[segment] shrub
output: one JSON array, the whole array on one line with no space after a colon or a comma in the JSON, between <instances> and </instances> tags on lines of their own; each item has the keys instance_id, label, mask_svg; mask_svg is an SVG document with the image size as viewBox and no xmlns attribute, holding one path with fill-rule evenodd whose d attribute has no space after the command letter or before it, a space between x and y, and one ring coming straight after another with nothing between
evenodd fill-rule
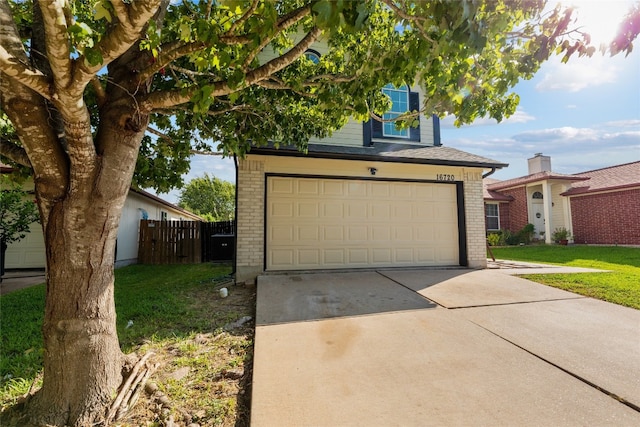
<instances>
[{"instance_id":1,"label":"shrub","mask_svg":"<svg viewBox=\"0 0 640 427\"><path fill-rule=\"evenodd\" d=\"M499 246L502 240L502 237L500 232L495 232L493 233L489 233L487 237L487 240L490 246Z\"/></svg>"}]
</instances>

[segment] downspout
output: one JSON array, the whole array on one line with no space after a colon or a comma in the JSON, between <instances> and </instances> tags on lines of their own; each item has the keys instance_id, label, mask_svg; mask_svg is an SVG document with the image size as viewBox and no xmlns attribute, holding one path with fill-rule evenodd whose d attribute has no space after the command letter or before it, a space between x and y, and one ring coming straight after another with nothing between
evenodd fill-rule
<instances>
[{"instance_id":1,"label":"downspout","mask_svg":"<svg viewBox=\"0 0 640 427\"><path fill-rule=\"evenodd\" d=\"M236 271L237 261L238 223L238 193L239 189L238 180L239 173L238 172L239 168L238 161L236 154L234 153L233 157L234 161L235 171L235 220L236 224L235 231L235 236L233 262L232 271L231 275L235 277Z\"/></svg>"},{"instance_id":2,"label":"downspout","mask_svg":"<svg viewBox=\"0 0 640 427\"><path fill-rule=\"evenodd\" d=\"M496 167L492 167L490 171L482 175L482 179L484 179L495 173L497 168Z\"/></svg>"}]
</instances>

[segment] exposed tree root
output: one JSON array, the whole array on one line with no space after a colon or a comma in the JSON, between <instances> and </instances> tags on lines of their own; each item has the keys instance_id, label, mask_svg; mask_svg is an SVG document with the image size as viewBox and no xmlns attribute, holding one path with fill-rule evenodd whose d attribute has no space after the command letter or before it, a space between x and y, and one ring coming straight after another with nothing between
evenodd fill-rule
<instances>
[{"instance_id":1,"label":"exposed tree root","mask_svg":"<svg viewBox=\"0 0 640 427\"><path fill-rule=\"evenodd\" d=\"M140 392L144 387L146 382L152 373L158 368L158 364L149 363L149 359L156 353L148 352L134 365L129 376L121 388L115 400L107 413L104 424L108 426L112 421L116 421L122 418L135 404L139 396Z\"/></svg>"}]
</instances>

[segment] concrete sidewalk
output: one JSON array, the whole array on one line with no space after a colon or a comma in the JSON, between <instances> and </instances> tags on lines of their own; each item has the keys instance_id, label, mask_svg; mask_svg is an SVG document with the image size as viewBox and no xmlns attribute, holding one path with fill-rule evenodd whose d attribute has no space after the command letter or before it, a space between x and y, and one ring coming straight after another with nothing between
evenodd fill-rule
<instances>
[{"instance_id":1,"label":"concrete sidewalk","mask_svg":"<svg viewBox=\"0 0 640 427\"><path fill-rule=\"evenodd\" d=\"M259 277L253 382L252 426L415 426L608 425L623 426L640 425L640 311L602 302L514 277L496 270L424 270L273 275Z\"/></svg>"},{"instance_id":2,"label":"concrete sidewalk","mask_svg":"<svg viewBox=\"0 0 640 427\"><path fill-rule=\"evenodd\" d=\"M46 281L44 270L13 270L11 271L6 271L2 278L2 282L0 282L0 295L4 295L10 292L43 283Z\"/></svg>"}]
</instances>

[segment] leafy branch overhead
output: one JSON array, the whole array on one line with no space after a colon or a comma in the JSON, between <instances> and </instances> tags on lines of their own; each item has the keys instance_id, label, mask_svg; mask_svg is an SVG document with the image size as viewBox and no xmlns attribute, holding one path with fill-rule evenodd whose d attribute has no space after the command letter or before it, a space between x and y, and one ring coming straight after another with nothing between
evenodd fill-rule
<instances>
[{"instance_id":1,"label":"leafy branch overhead","mask_svg":"<svg viewBox=\"0 0 640 427\"><path fill-rule=\"evenodd\" d=\"M251 143L260 145L272 141L298 145L303 150L310 135L325 136L341 126L350 115L360 119L379 118L390 103L378 91L385 83L419 82L427 95L423 108L428 113L455 114L460 125L485 114L500 120L514 112L519 98L508 90L521 78L529 78L552 53L593 55L581 34L571 31L571 11L558 8L542 16L543 1L478 2L469 0L457 2L335 1L181 1L153 0L129 2L116 0L70 1L10 2L3 0L3 37L0 53L0 71L44 98L64 116L80 114L76 109L99 108L113 92L123 91L140 114L151 114L150 121L162 133L172 133L172 140L152 138L145 140L139 172L140 183L165 190L180 183L179 177L164 181L147 173L158 163L177 176L187 170L190 150L245 154ZM319 65L305 59L303 52L311 46L321 46L322 54ZM9 145L1 150L4 156L24 164L25 158ZM38 22L45 32L39 53L28 39L36 37ZM631 50L631 45L618 41L614 51ZM41 51L45 51L47 67L39 66ZM100 125L97 114L91 117L94 132ZM638 34L626 32L629 42ZM51 149L66 151L63 143Z\"/></svg>"}]
</instances>

